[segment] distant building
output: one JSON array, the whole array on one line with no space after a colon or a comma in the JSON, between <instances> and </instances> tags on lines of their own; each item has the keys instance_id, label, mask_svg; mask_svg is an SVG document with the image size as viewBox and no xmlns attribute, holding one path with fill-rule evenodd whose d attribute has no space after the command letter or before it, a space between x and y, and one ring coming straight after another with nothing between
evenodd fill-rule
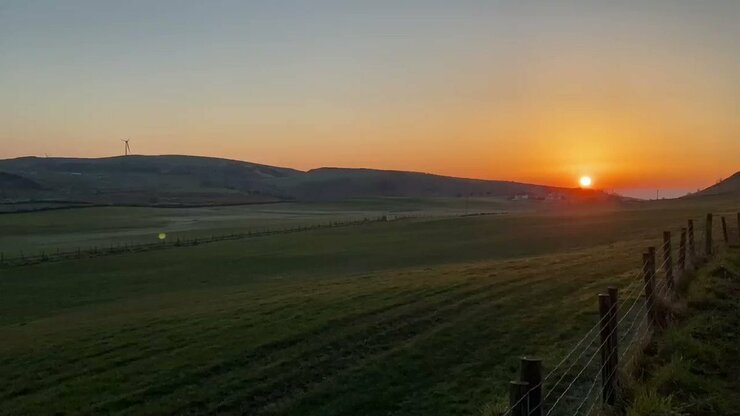
<instances>
[{"instance_id":1,"label":"distant building","mask_svg":"<svg viewBox=\"0 0 740 416\"><path fill-rule=\"evenodd\" d=\"M549 192L545 198L547 200L564 200L566 199L565 195L562 194L558 192Z\"/></svg>"}]
</instances>

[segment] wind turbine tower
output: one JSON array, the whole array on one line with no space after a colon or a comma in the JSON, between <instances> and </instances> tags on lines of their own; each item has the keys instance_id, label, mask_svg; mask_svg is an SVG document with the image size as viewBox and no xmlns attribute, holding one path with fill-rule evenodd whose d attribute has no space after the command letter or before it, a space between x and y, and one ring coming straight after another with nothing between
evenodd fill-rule
<instances>
[{"instance_id":1,"label":"wind turbine tower","mask_svg":"<svg viewBox=\"0 0 740 416\"><path fill-rule=\"evenodd\" d=\"M124 155L127 156L130 154L130 147L129 143L130 139L121 139L124 144Z\"/></svg>"}]
</instances>

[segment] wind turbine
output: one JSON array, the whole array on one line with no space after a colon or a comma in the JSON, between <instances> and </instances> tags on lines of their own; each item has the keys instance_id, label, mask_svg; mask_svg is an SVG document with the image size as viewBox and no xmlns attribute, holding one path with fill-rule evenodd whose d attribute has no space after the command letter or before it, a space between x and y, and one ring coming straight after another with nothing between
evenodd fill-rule
<instances>
[{"instance_id":1,"label":"wind turbine","mask_svg":"<svg viewBox=\"0 0 740 416\"><path fill-rule=\"evenodd\" d=\"M130 147L129 143L130 139L121 139L124 144L124 155L127 156L129 155L130 151Z\"/></svg>"}]
</instances>

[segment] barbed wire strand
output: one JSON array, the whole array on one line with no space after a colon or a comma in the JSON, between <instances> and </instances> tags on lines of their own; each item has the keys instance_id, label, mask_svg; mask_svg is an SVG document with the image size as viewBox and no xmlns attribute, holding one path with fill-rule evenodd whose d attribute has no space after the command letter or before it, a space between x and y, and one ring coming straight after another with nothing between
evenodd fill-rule
<instances>
[{"instance_id":1,"label":"barbed wire strand","mask_svg":"<svg viewBox=\"0 0 740 416\"><path fill-rule=\"evenodd\" d=\"M611 358L615 351L613 350L595 374L592 384L590 385L589 389L584 398L576 409L574 414L578 414L585 403L587 403L596 384L600 375L605 367L610 361ZM625 349L626 352L633 345L636 333L633 333L630 342ZM616 366L612 370L607 377L608 379L612 377L620 366ZM592 410L598 400L598 394L596 398L587 412L586 415ZM632 327L633 327L636 320L634 320Z\"/></svg>"},{"instance_id":2,"label":"barbed wire strand","mask_svg":"<svg viewBox=\"0 0 740 416\"><path fill-rule=\"evenodd\" d=\"M620 356L620 365L622 369L624 365L621 360L631 348L636 343L637 335L644 324L647 320L647 316L644 314L642 319L640 319L641 323L632 335L629 343ZM592 390L595 385L596 379L598 379L598 372L597 376L591 386L586 396L579 406L574 414L578 414L578 413L583 405L587 400ZM586 416L590 415L595 406L599 402L598 395L596 395L593 400L591 405L588 409L584 414ZM608 377L611 378L614 374L620 367L616 366L610 373ZM634 325L635 320L628 330L627 333L631 330ZM622 339L626 338L626 334L623 338ZM603 364L602 366L601 371L603 368Z\"/></svg>"},{"instance_id":3,"label":"barbed wire strand","mask_svg":"<svg viewBox=\"0 0 740 416\"><path fill-rule=\"evenodd\" d=\"M641 287L639 286L640 280L633 278L631 284L625 289L628 293L626 300L630 300L634 298L634 300L628 311L631 311L638 300L642 297L640 289L644 290L644 288L647 282ZM566 356L543 380L544 383L554 372L562 366L562 365L588 337L595 329L599 327L603 320L607 318L606 316L601 318L578 342L576 345ZM546 401L551 396L555 389L569 373L578 361L593 343L593 339L584 349L558 380L555 385L550 388L543 401ZM644 273L640 270L635 277L642 276Z\"/></svg>"},{"instance_id":4,"label":"barbed wire strand","mask_svg":"<svg viewBox=\"0 0 740 416\"><path fill-rule=\"evenodd\" d=\"M602 343L599 348L594 351L589 360L583 367L576 376L569 384L567 388L563 391L547 413L547 415L550 415L552 411L556 408L558 404L571 388L575 382L583 373L593 360L597 352L599 352L604 343ZM641 296L635 297L635 299L631 305L623 315L616 325L608 335L607 340L619 326L630 314L630 313L634 308ZM633 318L633 325L625 332L628 333L634 325L637 320ZM649 282L645 282L642 288L646 287ZM636 314L643 309L641 306ZM549 398L550 392L545 398ZM603 321L603 319L599 322Z\"/></svg>"},{"instance_id":5,"label":"barbed wire strand","mask_svg":"<svg viewBox=\"0 0 740 416\"><path fill-rule=\"evenodd\" d=\"M604 345L610 341L611 336L617 328L616 325L604 338L603 342L599 346L593 353L589 359L589 360L580 371L566 389L559 397L547 413L546 416L550 415L561 401L562 399L574 384L577 379L581 377L581 376L585 370L591 363L597 354L600 352Z\"/></svg>"}]
</instances>

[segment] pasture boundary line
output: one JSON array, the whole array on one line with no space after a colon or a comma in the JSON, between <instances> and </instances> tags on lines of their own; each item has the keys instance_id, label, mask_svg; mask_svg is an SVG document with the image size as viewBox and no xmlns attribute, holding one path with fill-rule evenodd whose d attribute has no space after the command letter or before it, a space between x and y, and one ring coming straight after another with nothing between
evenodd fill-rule
<instances>
[{"instance_id":1,"label":"pasture boundary line","mask_svg":"<svg viewBox=\"0 0 740 416\"><path fill-rule=\"evenodd\" d=\"M295 203L299 201L285 200L254 202L229 203L217 204L157 204L153 205L147 204L123 203L101 203L81 201L48 200L42 201L0 202L0 206L4 206L40 204L69 204L65 205L48 207L41 207L34 209L23 209L12 211L0 211L0 216L5 215L30 214L42 212L96 208L141 208L164 209L216 208L227 207L249 207L259 205L266 205Z\"/></svg>"},{"instance_id":2,"label":"pasture boundary line","mask_svg":"<svg viewBox=\"0 0 740 416\"><path fill-rule=\"evenodd\" d=\"M672 317L668 306L681 295L678 288L685 287L691 275L719 252L728 247L737 247L731 241L726 218L720 216L722 242L715 242L713 238L713 218L715 214L707 213L703 232L694 232L694 219L688 219L686 227L679 227L680 243L678 247L678 260L674 262L674 248L672 244L673 230L662 231L663 241L661 247L662 263L658 265L656 259L656 247L649 247L642 255L642 269L628 283L623 291L626 295L624 299L620 299L618 287L610 287L603 293L598 294L600 319L575 344L546 376L542 377L542 359L530 357L521 357L519 379L509 382L509 406L500 416L524 416L589 415L599 403L604 410L616 407L622 394L618 375L624 368L623 359L639 345L651 339L653 334L660 333L670 326ZM570 360L570 364L553 385L545 385L547 381ZM698 254L696 236L702 237L704 245L702 252ZM587 371L600 352L601 358L600 366ZM740 239L740 213L737 213L737 234ZM568 377L574 367L580 368L574 377ZM577 391L581 385L588 388L583 395ZM548 404L548 399L557 392L557 399ZM568 385L561 391L556 389L564 382ZM589 360L584 364L579 362L586 355ZM594 330L600 327L600 335L593 334ZM626 307L619 319L621 305ZM601 389L595 388L601 378ZM597 348L590 350L595 343L599 344ZM568 401L573 401L571 407L566 406ZM597 396L593 392L600 392L601 400ZM657 281L658 271L663 276ZM620 335L622 325L626 330ZM647 323L647 330L642 330Z\"/></svg>"},{"instance_id":3,"label":"pasture boundary line","mask_svg":"<svg viewBox=\"0 0 740 416\"><path fill-rule=\"evenodd\" d=\"M38 255L25 256L22 252L19 257L6 258L4 253L0 252L0 267L17 267L49 262L54 262L111 255L148 252L156 250L195 246L224 241L231 241L276 235L289 234L326 229L339 228L374 223L405 220L418 217L398 217L390 220L385 216L380 217L366 218L341 222L334 222L279 229L217 235L199 238L178 238L174 241L164 241L156 243L120 244L103 247L94 246L87 249L79 249L68 251L62 251L58 250L48 253L44 250Z\"/></svg>"},{"instance_id":4,"label":"pasture boundary line","mask_svg":"<svg viewBox=\"0 0 740 416\"><path fill-rule=\"evenodd\" d=\"M229 234L213 235L208 237L178 238L173 241L167 241L148 243L120 243L103 247L94 246L84 249L80 248L73 250L62 251L58 249L47 252L43 249L40 254L26 255L21 251L20 256L8 257L0 250L0 268L7 268L28 266L42 263L55 262L122 254L139 253L157 250L196 246L200 245L225 241L232 241L277 235L291 234L318 230L339 228L379 223L402 221L416 219L438 219L461 218L502 214L498 212L481 212L453 215L425 216L380 215L381 216L330 222L268 230L242 232Z\"/></svg>"}]
</instances>

